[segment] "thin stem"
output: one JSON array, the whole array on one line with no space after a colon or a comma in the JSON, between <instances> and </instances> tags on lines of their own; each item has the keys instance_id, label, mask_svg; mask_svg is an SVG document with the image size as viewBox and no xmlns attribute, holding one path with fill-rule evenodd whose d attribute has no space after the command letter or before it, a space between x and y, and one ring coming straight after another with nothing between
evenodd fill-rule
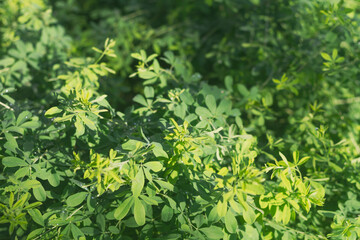
<instances>
[{"instance_id":1,"label":"thin stem","mask_svg":"<svg viewBox=\"0 0 360 240\"><path fill-rule=\"evenodd\" d=\"M14 111L14 109L4 103L0 101L0 105L1 105L7 109L12 110L10 111Z\"/></svg>"}]
</instances>

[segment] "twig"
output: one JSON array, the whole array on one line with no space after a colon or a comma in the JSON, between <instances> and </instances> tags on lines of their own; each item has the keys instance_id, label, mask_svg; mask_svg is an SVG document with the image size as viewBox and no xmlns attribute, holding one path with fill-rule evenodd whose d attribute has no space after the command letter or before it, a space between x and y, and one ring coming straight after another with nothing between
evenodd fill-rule
<instances>
[{"instance_id":1,"label":"twig","mask_svg":"<svg viewBox=\"0 0 360 240\"><path fill-rule=\"evenodd\" d=\"M0 101L0 105L1 105L6 108L12 111L14 111L14 109L4 103Z\"/></svg>"},{"instance_id":2,"label":"twig","mask_svg":"<svg viewBox=\"0 0 360 240\"><path fill-rule=\"evenodd\" d=\"M70 215L65 219L67 220L73 216L73 215L84 207L84 205L83 205L77 209L73 212L72 211L71 215Z\"/></svg>"}]
</instances>

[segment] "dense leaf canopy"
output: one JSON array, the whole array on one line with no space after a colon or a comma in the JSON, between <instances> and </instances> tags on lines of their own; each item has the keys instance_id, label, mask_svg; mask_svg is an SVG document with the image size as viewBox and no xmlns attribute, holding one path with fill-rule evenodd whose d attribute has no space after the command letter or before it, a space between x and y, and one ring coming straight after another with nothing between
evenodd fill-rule
<instances>
[{"instance_id":1,"label":"dense leaf canopy","mask_svg":"<svg viewBox=\"0 0 360 240\"><path fill-rule=\"evenodd\" d=\"M102 1L44 0L2 0L0 7L0 239L259 239L272 240L360 239L360 62L360 3L356 0L191 0L172 1L160 0Z\"/></svg>"}]
</instances>

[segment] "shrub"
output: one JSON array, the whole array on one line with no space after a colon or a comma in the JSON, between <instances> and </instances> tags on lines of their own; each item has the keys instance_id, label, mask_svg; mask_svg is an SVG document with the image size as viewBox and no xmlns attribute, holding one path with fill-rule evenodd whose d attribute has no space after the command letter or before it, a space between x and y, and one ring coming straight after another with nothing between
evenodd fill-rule
<instances>
[{"instance_id":1,"label":"shrub","mask_svg":"<svg viewBox=\"0 0 360 240\"><path fill-rule=\"evenodd\" d=\"M128 4L92 1L74 3L64 0L53 3L54 17L48 2L40 0L7 1L1 3L1 15L0 106L1 127L0 138L0 234L6 239L308 239L356 239L360 237L359 200L360 179L358 175L360 148L359 82L354 80L358 74L358 4L354 1L323 2L281 1L276 4L268 1L200 1L166 2L133 1ZM85 8L86 15L68 14L67 8L74 5L75 12ZM103 34L112 37L103 40Z\"/></svg>"}]
</instances>

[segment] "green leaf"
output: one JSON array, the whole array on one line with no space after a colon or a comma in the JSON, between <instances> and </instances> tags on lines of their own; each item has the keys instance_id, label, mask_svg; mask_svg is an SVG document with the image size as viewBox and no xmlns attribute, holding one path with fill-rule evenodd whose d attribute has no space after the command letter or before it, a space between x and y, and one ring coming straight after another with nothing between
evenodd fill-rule
<instances>
[{"instance_id":1,"label":"green leaf","mask_svg":"<svg viewBox=\"0 0 360 240\"><path fill-rule=\"evenodd\" d=\"M41 184L39 187L35 188L33 188L33 193L35 198L39 201L41 201L41 202L46 200L46 194L45 190Z\"/></svg>"},{"instance_id":2,"label":"green leaf","mask_svg":"<svg viewBox=\"0 0 360 240\"><path fill-rule=\"evenodd\" d=\"M241 205L237 202L235 202L232 198L229 202L231 207L235 212L240 214L242 213L242 209Z\"/></svg>"},{"instance_id":3,"label":"green leaf","mask_svg":"<svg viewBox=\"0 0 360 240\"><path fill-rule=\"evenodd\" d=\"M140 194L144 186L144 174L142 168L139 168L139 169L135 177L132 182L131 190L133 194L133 195L136 199Z\"/></svg>"},{"instance_id":4,"label":"green leaf","mask_svg":"<svg viewBox=\"0 0 360 240\"><path fill-rule=\"evenodd\" d=\"M24 135L24 129L22 127L12 126L6 129L9 131L19 133L19 134Z\"/></svg>"},{"instance_id":5,"label":"green leaf","mask_svg":"<svg viewBox=\"0 0 360 240\"><path fill-rule=\"evenodd\" d=\"M151 79L157 77L157 74L153 72L149 71L145 71L143 72L139 72L139 77L143 79Z\"/></svg>"},{"instance_id":6,"label":"green leaf","mask_svg":"<svg viewBox=\"0 0 360 240\"><path fill-rule=\"evenodd\" d=\"M9 203L10 208L14 207L13 206L14 200L14 193L12 192L10 192Z\"/></svg>"},{"instance_id":7,"label":"green leaf","mask_svg":"<svg viewBox=\"0 0 360 240\"><path fill-rule=\"evenodd\" d=\"M164 207L162 209L161 213L161 217L162 221L167 222L168 222L172 219L173 215L173 209L170 207L166 205L164 205Z\"/></svg>"},{"instance_id":8,"label":"green leaf","mask_svg":"<svg viewBox=\"0 0 360 240\"><path fill-rule=\"evenodd\" d=\"M90 193L87 197L87 203L86 201L87 207L88 209L91 213L95 211L96 205L96 201L95 197L93 197Z\"/></svg>"},{"instance_id":9,"label":"green leaf","mask_svg":"<svg viewBox=\"0 0 360 240\"><path fill-rule=\"evenodd\" d=\"M60 178L58 174L56 172L54 173L50 173L48 176L48 182L49 182L51 186L55 187L59 186L60 182Z\"/></svg>"},{"instance_id":10,"label":"green leaf","mask_svg":"<svg viewBox=\"0 0 360 240\"><path fill-rule=\"evenodd\" d=\"M280 152L279 153L279 154L284 162L285 162L286 165L289 166L289 164L285 156Z\"/></svg>"},{"instance_id":11,"label":"green leaf","mask_svg":"<svg viewBox=\"0 0 360 240\"><path fill-rule=\"evenodd\" d=\"M142 95L139 94L137 95L133 98L133 102L134 101L144 106L148 106L148 104L146 100Z\"/></svg>"},{"instance_id":12,"label":"green leaf","mask_svg":"<svg viewBox=\"0 0 360 240\"><path fill-rule=\"evenodd\" d=\"M26 166L30 165L24 160L16 157L4 157L2 160L2 164L6 167L13 167Z\"/></svg>"},{"instance_id":13,"label":"green leaf","mask_svg":"<svg viewBox=\"0 0 360 240\"><path fill-rule=\"evenodd\" d=\"M51 108L45 112L45 116L49 118L50 118L57 114L62 112L62 110L57 107L53 107Z\"/></svg>"},{"instance_id":14,"label":"green leaf","mask_svg":"<svg viewBox=\"0 0 360 240\"><path fill-rule=\"evenodd\" d=\"M10 66L11 65L15 62L14 58L8 57L5 58L0 60L0 65L4 67Z\"/></svg>"},{"instance_id":15,"label":"green leaf","mask_svg":"<svg viewBox=\"0 0 360 240\"><path fill-rule=\"evenodd\" d=\"M145 195L140 195L140 198L146 203L149 205L156 205L157 207L158 203L155 199L154 199Z\"/></svg>"},{"instance_id":16,"label":"green leaf","mask_svg":"<svg viewBox=\"0 0 360 240\"><path fill-rule=\"evenodd\" d=\"M66 204L71 207L74 207L82 203L85 199L88 193L86 192L78 192L80 193L76 193L68 197L66 201Z\"/></svg>"},{"instance_id":17,"label":"green leaf","mask_svg":"<svg viewBox=\"0 0 360 240\"><path fill-rule=\"evenodd\" d=\"M137 149L138 145L144 146L146 144L144 143L133 139L129 139L128 141L123 144L122 143L122 148L125 150L132 151L136 149Z\"/></svg>"},{"instance_id":18,"label":"green leaf","mask_svg":"<svg viewBox=\"0 0 360 240\"><path fill-rule=\"evenodd\" d=\"M219 221L221 217L218 215L217 210L217 206L216 206L214 207L213 207L209 214L208 218L209 222L217 222Z\"/></svg>"},{"instance_id":19,"label":"green leaf","mask_svg":"<svg viewBox=\"0 0 360 240\"><path fill-rule=\"evenodd\" d=\"M243 232L243 236L242 239L248 239L255 240L259 240L259 234L257 230L255 229L257 228L255 228L250 225L245 225L245 231L241 231Z\"/></svg>"},{"instance_id":20,"label":"green leaf","mask_svg":"<svg viewBox=\"0 0 360 240\"><path fill-rule=\"evenodd\" d=\"M17 179L24 178L22 177L27 176L29 175L29 171L31 171L28 166L24 166L26 167L19 168L14 174L14 175L16 178Z\"/></svg>"},{"instance_id":21,"label":"green leaf","mask_svg":"<svg viewBox=\"0 0 360 240\"><path fill-rule=\"evenodd\" d=\"M152 87L146 86L144 89L144 94L146 98L154 98L154 88Z\"/></svg>"},{"instance_id":22,"label":"green leaf","mask_svg":"<svg viewBox=\"0 0 360 240\"><path fill-rule=\"evenodd\" d=\"M146 62L148 62L152 60L158 56L157 54L153 54L149 56L146 60Z\"/></svg>"},{"instance_id":23,"label":"green leaf","mask_svg":"<svg viewBox=\"0 0 360 240\"><path fill-rule=\"evenodd\" d=\"M107 96L108 95L102 95L100 96L95 99L90 102L92 103L98 103L103 101Z\"/></svg>"},{"instance_id":24,"label":"green leaf","mask_svg":"<svg viewBox=\"0 0 360 240\"><path fill-rule=\"evenodd\" d=\"M43 231L45 231L44 228L39 228L37 229L36 229L30 232L27 236L26 240L34 239L41 234L42 234Z\"/></svg>"},{"instance_id":25,"label":"green leaf","mask_svg":"<svg viewBox=\"0 0 360 240\"><path fill-rule=\"evenodd\" d=\"M237 84L237 88L239 92L242 96L247 97L250 93L246 87L242 84Z\"/></svg>"},{"instance_id":26,"label":"green leaf","mask_svg":"<svg viewBox=\"0 0 360 240\"><path fill-rule=\"evenodd\" d=\"M114 214L114 218L118 220L122 220L127 214L132 206L133 206L134 202L134 198L132 197L128 197L130 198L125 199L119 206L115 211Z\"/></svg>"},{"instance_id":27,"label":"green leaf","mask_svg":"<svg viewBox=\"0 0 360 240\"><path fill-rule=\"evenodd\" d=\"M83 240L78 238L82 237L85 237L83 232L74 224L70 224L70 229L73 236L73 239L76 239Z\"/></svg>"},{"instance_id":28,"label":"green leaf","mask_svg":"<svg viewBox=\"0 0 360 240\"><path fill-rule=\"evenodd\" d=\"M205 228L198 229L205 234L207 238L212 240L221 239L224 237L224 233L223 233L221 228L216 226L213 226Z\"/></svg>"},{"instance_id":29,"label":"green leaf","mask_svg":"<svg viewBox=\"0 0 360 240\"><path fill-rule=\"evenodd\" d=\"M88 127L92 130L95 131L97 129L95 123L91 120L85 115L81 114L78 115L85 124Z\"/></svg>"},{"instance_id":30,"label":"green leaf","mask_svg":"<svg viewBox=\"0 0 360 240\"><path fill-rule=\"evenodd\" d=\"M152 161L145 163L144 166L151 169L152 171L157 172L162 171L160 170L164 167L163 166L160 162L156 161Z\"/></svg>"},{"instance_id":31,"label":"green leaf","mask_svg":"<svg viewBox=\"0 0 360 240\"><path fill-rule=\"evenodd\" d=\"M285 204L282 212L283 216L281 217L283 217L282 221L284 225L287 225L289 223L291 215L291 210L289 205L287 204Z\"/></svg>"},{"instance_id":32,"label":"green leaf","mask_svg":"<svg viewBox=\"0 0 360 240\"><path fill-rule=\"evenodd\" d=\"M334 163L329 161L328 163L330 167L331 168L336 172L342 172L343 170L341 167Z\"/></svg>"},{"instance_id":33,"label":"green leaf","mask_svg":"<svg viewBox=\"0 0 360 240\"><path fill-rule=\"evenodd\" d=\"M310 158L311 157L304 157L301 159L300 160L298 163L299 166L307 162Z\"/></svg>"},{"instance_id":34,"label":"green leaf","mask_svg":"<svg viewBox=\"0 0 360 240\"><path fill-rule=\"evenodd\" d=\"M35 129L41 126L41 123L37 121L30 121L26 122L19 126L25 128Z\"/></svg>"},{"instance_id":35,"label":"green leaf","mask_svg":"<svg viewBox=\"0 0 360 240\"><path fill-rule=\"evenodd\" d=\"M331 61L332 60L329 54L325 53L326 52L322 52L320 53L323 59L329 61Z\"/></svg>"},{"instance_id":36,"label":"green leaf","mask_svg":"<svg viewBox=\"0 0 360 240\"><path fill-rule=\"evenodd\" d=\"M7 132L4 133L4 134L7 141L4 145L4 147L12 152L16 152L16 149L18 149L18 145L16 140L13 135Z\"/></svg>"},{"instance_id":37,"label":"green leaf","mask_svg":"<svg viewBox=\"0 0 360 240\"><path fill-rule=\"evenodd\" d=\"M136 223L140 226L144 225L146 221L145 214L145 209L141 201L137 198L135 198L134 205L134 216Z\"/></svg>"},{"instance_id":38,"label":"green leaf","mask_svg":"<svg viewBox=\"0 0 360 240\"><path fill-rule=\"evenodd\" d=\"M335 59L337 58L338 54L338 50L337 49L333 49L332 54L332 59L336 60Z\"/></svg>"},{"instance_id":39,"label":"green leaf","mask_svg":"<svg viewBox=\"0 0 360 240\"><path fill-rule=\"evenodd\" d=\"M32 115L31 112L27 111L24 111L20 113L16 121L16 126L18 126L25 122L26 120L30 119Z\"/></svg>"},{"instance_id":40,"label":"green leaf","mask_svg":"<svg viewBox=\"0 0 360 240\"><path fill-rule=\"evenodd\" d=\"M228 91L232 92L233 90L233 80L232 76L226 76L224 82L225 80L225 86Z\"/></svg>"},{"instance_id":41,"label":"green leaf","mask_svg":"<svg viewBox=\"0 0 360 240\"><path fill-rule=\"evenodd\" d=\"M23 188L28 189L33 188L33 189L37 188L41 186L41 184L38 180L32 179L31 180L27 180L21 183L23 184L21 185Z\"/></svg>"},{"instance_id":42,"label":"green leaf","mask_svg":"<svg viewBox=\"0 0 360 240\"><path fill-rule=\"evenodd\" d=\"M162 146L161 144L157 142L153 142L152 145L154 145L154 148L152 150L154 154L157 158L161 157L168 158L168 154L164 151Z\"/></svg>"},{"instance_id":43,"label":"green leaf","mask_svg":"<svg viewBox=\"0 0 360 240\"><path fill-rule=\"evenodd\" d=\"M153 178L148 168L143 168L144 174L147 180L148 178L149 182L152 182L153 180Z\"/></svg>"},{"instance_id":44,"label":"green leaf","mask_svg":"<svg viewBox=\"0 0 360 240\"><path fill-rule=\"evenodd\" d=\"M120 232L119 228L115 226L109 226L108 229L112 234L114 234L118 235Z\"/></svg>"},{"instance_id":45,"label":"green leaf","mask_svg":"<svg viewBox=\"0 0 360 240\"><path fill-rule=\"evenodd\" d=\"M228 232L232 233L236 233L238 225L237 221L234 215L231 211L227 211L226 215L225 216L225 226Z\"/></svg>"},{"instance_id":46,"label":"green leaf","mask_svg":"<svg viewBox=\"0 0 360 240\"><path fill-rule=\"evenodd\" d=\"M292 187L291 189L291 184L288 178L286 177L284 172L282 172L280 173L280 177L282 181L282 182L287 190L290 191L291 191Z\"/></svg>"},{"instance_id":47,"label":"green leaf","mask_svg":"<svg viewBox=\"0 0 360 240\"><path fill-rule=\"evenodd\" d=\"M253 224L254 223L256 219L256 215L254 211L250 206L246 211L243 211L243 217L246 223L251 224Z\"/></svg>"},{"instance_id":48,"label":"green leaf","mask_svg":"<svg viewBox=\"0 0 360 240\"><path fill-rule=\"evenodd\" d=\"M247 183L246 182L243 186L243 191L250 194L257 195L261 195L265 193L265 188L260 183L256 182L253 182L249 184Z\"/></svg>"},{"instance_id":49,"label":"green leaf","mask_svg":"<svg viewBox=\"0 0 360 240\"><path fill-rule=\"evenodd\" d=\"M58 117L54 119L54 123L58 122L62 122L71 121L72 119L75 115L76 114L72 114L68 115L65 115L61 117Z\"/></svg>"},{"instance_id":50,"label":"green leaf","mask_svg":"<svg viewBox=\"0 0 360 240\"><path fill-rule=\"evenodd\" d=\"M187 107L188 106L184 103L182 103L178 105L174 108L174 112L175 116L180 117L178 118L184 119L186 115Z\"/></svg>"},{"instance_id":51,"label":"green leaf","mask_svg":"<svg viewBox=\"0 0 360 240\"><path fill-rule=\"evenodd\" d=\"M208 108L212 114L215 114L216 110L216 101L214 96L212 95L207 95L205 99L205 103Z\"/></svg>"},{"instance_id":52,"label":"green leaf","mask_svg":"<svg viewBox=\"0 0 360 240\"><path fill-rule=\"evenodd\" d=\"M218 116L224 113L227 114L229 114L231 110L232 106L232 102L230 100L224 99L220 102L220 103L217 109L216 108L216 113L214 113Z\"/></svg>"},{"instance_id":53,"label":"green leaf","mask_svg":"<svg viewBox=\"0 0 360 240\"><path fill-rule=\"evenodd\" d=\"M222 202L224 201L219 201L217 204L217 212L220 217L224 217L226 215L227 211L227 203L226 201Z\"/></svg>"},{"instance_id":54,"label":"green leaf","mask_svg":"<svg viewBox=\"0 0 360 240\"><path fill-rule=\"evenodd\" d=\"M196 108L195 111L197 115L202 117L205 118L211 118L212 116L211 112L206 108L200 106Z\"/></svg>"},{"instance_id":55,"label":"green leaf","mask_svg":"<svg viewBox=\"0 0 360 240\"><path fill-rule=\"evenodd\" d=\"M85 132L85 128L82 121L81 122L80 118L76 118L75 125L74 123L76 130L75 135L78 137L82 136Z\"/></svg>"},{"instance_id":56,"label":"green leaf","mask_svg":"<svg viewBox=\"0 0 360 240\"><path fill-rule=\"evenodd\" d=\"M40 202L34 202L30 204L25 206L23 209L25 210L33 208L35 208L42 205L42 203Z\"/></svg>"},{"instance_id":57,"label":"green leaf","mask_svg":"<svg viewBox=\"0 0 360 240\"><path fill-rule=\"evenodd\" d=\"M97 214L96 217L96 224L100 227L101 231L105 231L106 223L105 216L102 214Z\"/></svg>"},{"instance_id":58,"label":"green leaf","mask_svg":"<svg viewBox=\"0 0 360 240\"><path fill-rule=\"evenodd\" d=\"M44 219L41 213L38 209L34 208L35 209L29 209L28 212L31 217L34 221L35 222L40 225L43 226L44 226Z\"/></svg>"},{"instance_id":59,"label":"green leaf","mask_svg":"<svg viewBox=\"0 0 360 240\"><path fill-rule=\"evenodd\" d=\"M158 74L160 73L160 66L158 61L157 60L156 58L153 62L153 68L155 73Z\"/></svg>"},{"instance_id":60,"label":"green leaf","mask_svg":"<svg viewBox=\"0 0 360 240\"><path fill-rule=\"evenodd\" d=\"M143 60L141 55L138 53L131 53L131 57L141 61Z\"/></svg>"},{"instance_id":61,"label":"green leaf","mask_svg":"<svg viewBox=\"0 0 360 240\"><path fill-rule=\"evenodd\" d=\"M263 105L266 106L271 106L273 103L273 98L271 93L270 92L266 92L263 98L262 99Z\"/></svg>"},{"instance_id":62,"label":"green leaf","mask_svg":"<svg viewBox=\"0 0 360 240\"><path fill-rule=\"evenodd\" d=\"M167 189L171 191L174 191L174 186L170 183L160 180L155 180L155 182L157 182L162 188Z\"/></svg>"},{"instance_id":63,"label":"green leaf","mask_svg":"<svg viewBox=\"0 0 360 240\"><path fill-rule=\"evenodd\" d=\"M180 94L180 99L187 105L192 105L194 101L193 97L191 95L188 91L185 91Z\"/></svg>"}]
</instances>

